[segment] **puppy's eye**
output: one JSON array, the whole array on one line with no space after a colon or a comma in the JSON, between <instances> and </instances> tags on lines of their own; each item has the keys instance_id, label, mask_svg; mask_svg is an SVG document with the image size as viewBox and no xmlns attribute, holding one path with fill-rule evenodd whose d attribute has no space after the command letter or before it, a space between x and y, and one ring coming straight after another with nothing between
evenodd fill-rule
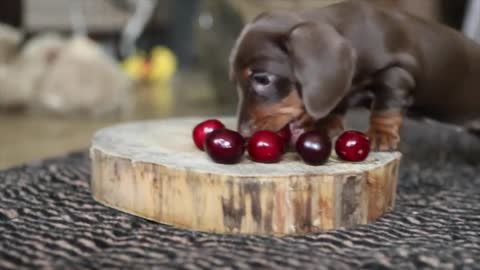
<instances>
[{"instance_id":1,"label":"puppy's eye","mask_svg":"<svg viewBox=\"0 0 480 270\"><path fill-rule=\"evenodd\" d=\"M271 83L271 79L269 75L267 74L261 73L263 74L253 74L252 77L253 82L255 82L255 83L263 86L267 86Z\"/></svg>"}]
</instances>

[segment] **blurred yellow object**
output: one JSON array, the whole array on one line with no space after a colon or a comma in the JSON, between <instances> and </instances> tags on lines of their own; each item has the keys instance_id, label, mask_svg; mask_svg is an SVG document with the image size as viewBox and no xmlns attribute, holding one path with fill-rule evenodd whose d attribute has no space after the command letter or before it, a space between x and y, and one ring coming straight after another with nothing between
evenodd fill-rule
<instances>
[{"instance_id":1,"label":"blurred yellow object","mask_svg":"<svg viewBox=\"0 0 480 270\"><path fill-rule=\"evenodd\" d=\"M136 81L148 84L148 88L152 91L150 93L152 98L151 103L161 115L165 115L172 111L174 101L174 97L170 82L177 69L177 59L174 53L169 48L158 46L153 48L150 54L150 57L146 57L145 53L140 52L131 56L123 61L123 68L124 70L130 78Z\"/></svg>"},{"instance_id":2,"label":"blurred yellow object","mask_svg":"<svg viewBox=\"0 0 480 270\"><path fill-rule=\"evenodd\" d=\"M175 54L168 48L161 46L156 46L151 52L150 58L148 58L142 53L138 53L124 60L123 67L125 71L133 80L144 81L152 83L161 83L170 81L177 69L177 60Z\"/></svg>"},{"instance_id":3,"label":"blurred yellow object","mask_svg":"<svg viewBox=\"0 0 480 270\"><path fill-rule=\"evenodd\" d=\"M155 47L152 51L150 63L150 69L148 75L148 79L151 81L169 81L173 76L176 71L177 67L177 61L176 57L172 51L165 47Z\"/></svg>"},{"instance_id":4,"label":"blurred yellow object","mask_svg":"<svg viewBox=\"0 0 480 270\"><path fill-rule=\"evenodd\" d=\"M124 70L131 79L136 80L143 80L144 77L145 79L145 71L144 67L145 63L145 56L141 54L136 54L124 60L122 65Z\"/></svg>"}]
</instances>

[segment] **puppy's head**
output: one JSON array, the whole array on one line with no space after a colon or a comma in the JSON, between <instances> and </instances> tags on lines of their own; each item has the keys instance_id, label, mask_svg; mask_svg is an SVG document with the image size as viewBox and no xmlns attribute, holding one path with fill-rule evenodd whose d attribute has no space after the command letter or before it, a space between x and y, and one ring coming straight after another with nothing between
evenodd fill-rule
<instances>
[{"instance_id":1,"label":"puppy's head","mask_svg":"<svg viewBox=\"0 0 480 270\"><path fill-rule=\"evenodd\" d=\"M353 78L355 58L353 49L347 41L332 27L326 24L316 23L305 21L291 13L271 13L262 15L253 22L245 27L232 51L230 59L230 75L235 84L239 95L238 114L238 129L244 136L249 137L256 131L261 130L277 131L289 124L294 128L296 119L307 114L314 119L320 119L328 115L348 92Z\"/></svg>"}]
</instances>

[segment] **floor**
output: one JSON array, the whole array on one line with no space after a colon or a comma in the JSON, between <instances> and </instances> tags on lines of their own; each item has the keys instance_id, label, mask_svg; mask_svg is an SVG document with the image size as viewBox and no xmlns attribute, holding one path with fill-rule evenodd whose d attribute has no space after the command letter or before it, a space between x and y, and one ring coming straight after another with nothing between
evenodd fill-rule
<instances>
[{"instance_id":1,"label":"floor","mask_svg":"<svg viewBox=\"0 0 480 270\"><path fill-rule=\"evenodd\" d=\"M87 147L90 139L96 129L112 124L108 121L97 121L79 120L63 119L41 116L19 115L0 115L0 122L2 126L0 130L0 143L1 147L0 154L0 170L12 166L25 162L32 161L62 154L72 151Z\"/></svg>"},{"instance_id":2,"label":"floor","mask_svg":"<svg viewBox=\"0 0 480 270\"><path fill-rule=\"evenodd\" d=\"M15 114L0 114L0 170L27 162L35 161L68 153L74 151L87 148L95 131L99 129L116 123L146 119L159 119L167 117L198 115L208 115L227 114L232 112L232 107L224 108L214 102L212 90L205 78L200 74L184 74L174 85L174 101L170 104L163 103L157 91L167 91L163 89L154 89L147 87L136 87L135 111L130 116L120 119L100 119L66 118L43 115L32 115L27 113Z\"/></svg>"}]
</instances>

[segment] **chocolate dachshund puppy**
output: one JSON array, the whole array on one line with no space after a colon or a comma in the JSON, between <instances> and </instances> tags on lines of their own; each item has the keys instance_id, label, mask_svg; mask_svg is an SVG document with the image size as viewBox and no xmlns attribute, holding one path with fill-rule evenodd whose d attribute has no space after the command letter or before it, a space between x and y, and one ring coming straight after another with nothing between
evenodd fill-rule
<instances>
[{"instance_id":1,"label":"chocolate dachshund puppy","mask_svg":"<svg viewBox=\"0 0 480 270\"><path fill-rule=\"evenodd\" d=\"M440 24L421 19L395 9L382 8L361 0L344 2L323 8L302 12L270 12L262 14L244 28L230 54L231 78L236 84L240 100L238 108L238 129L245 137L260 129L275 131L289 125L295 135L311 128L322 128L333 137L343 130L343 117L351 106L367 106L371 110L369 134L374 150L388 151L397 149L400 141L399 131L405 116L418 116L458 125L473 133L480 132L480 45L456 31Z\"/></svg>"}]
</instances>

